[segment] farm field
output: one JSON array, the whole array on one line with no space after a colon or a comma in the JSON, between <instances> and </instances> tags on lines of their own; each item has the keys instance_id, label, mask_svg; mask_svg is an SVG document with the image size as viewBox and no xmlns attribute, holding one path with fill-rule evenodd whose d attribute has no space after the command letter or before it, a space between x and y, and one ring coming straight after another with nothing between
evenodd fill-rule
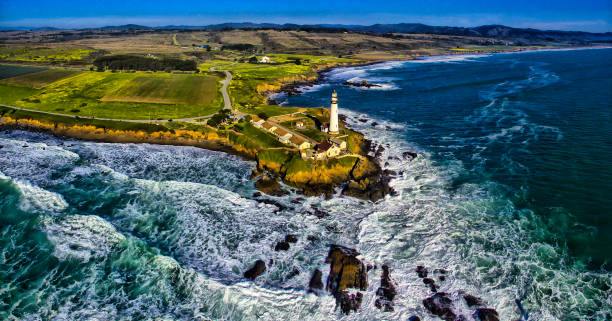
<instances>
[{"instance_id":1,"label":"farm field","mask_svg":"<svg viewBox=\"0 0 612 321\"><path fill-rule=\"evenodd\" d=\"M153 103L178 104L207 105L211 103L215 98L217 94L217 85L218 79L213 76L181 75L153 76L148 75L135 77L115 91L108 94L101 98L102 101L119 101Z\"/></svg>"},{"instance_id":2,"label":"farm field","mask_svg":"<svg viewBox=\"0 0 612 321\"><path fill-rule=\"evenodd\" d=\"M72 47L30 46L2 46L0 49L0 60L20 62L44 62L48 63L59 62L67 62L74 63L83 61L91 55L95 53L96 50L86 48Z\"/></svg>"},{"instance_id":3,"label":"farm field","mask_svg":"<svg viewBox=\"0 0 612 321\"><path fill-rule=\"evenodd\" d=\"M0 64L0 79L4 79L8 78L15 77L26 74L35 72L44 71L46 68L23 66L12 65Z\"/></svg>"},{"instance_id":4,"label":"farm field","mask_svg":"<svg viewBox=\"0 0 612 321\"><path fill-rule=\"evenodd\" d=\"M0 103L31 109L77 116L119 119L167 119L195 117L209 115L221 109L223 103L219 88L219 78L214 75L195 75L160 73L139 73L84 72L59 80L37 89L8 83L0 83Z\"/></svg>"},{"instance_id":5,"label":"farm field","mask_svg":"<svg viewBox=\"0 0 612 321\"><path fill-rule=\"evenodd\" d=\"M65 69L52 69L50 70L46 70L24 74L14 77L3 79L0 82L35 88L39 88L45 86L61 79L76 75L80 73L80 71L69 70Z\"/></svg>"}]
</instances>

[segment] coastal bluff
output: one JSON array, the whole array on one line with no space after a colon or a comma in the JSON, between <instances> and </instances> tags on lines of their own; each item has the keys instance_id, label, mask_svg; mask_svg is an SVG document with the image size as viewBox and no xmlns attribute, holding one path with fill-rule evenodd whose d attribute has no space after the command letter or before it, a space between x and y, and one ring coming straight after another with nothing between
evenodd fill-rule
<instances>
[{"instance_id":1,"label":"coastal bluff","mask_svg":"<svg viewBox=\"0 0 612 321\"><path fill-rule=\"evenodd\" d=\"M355 135L357 141L363 154L352 157L334 158L322 160L302 159L298 150L290 148L264 148L247 135L231 130L221 130L208 126L201 125L197 127L187 125L182 128L169 128L163 125L157 125L146 128L136 128L114 129L112 124L88 123L84 121L80 123L70 122L38 120L27 117L21 118L4 115L0 117L0 130L14 129L48 133L57 136L113 143L143 143L169 145L191 146L230 153L257 162L256 172L276 177L305 195L324 195L331 198L337 188L341 188L343 195L374 201L376 201L393 192L388 183L388 178L382 170L377 159L367 155L371 144L360 134Z\"/></svg>"}]
</instances>

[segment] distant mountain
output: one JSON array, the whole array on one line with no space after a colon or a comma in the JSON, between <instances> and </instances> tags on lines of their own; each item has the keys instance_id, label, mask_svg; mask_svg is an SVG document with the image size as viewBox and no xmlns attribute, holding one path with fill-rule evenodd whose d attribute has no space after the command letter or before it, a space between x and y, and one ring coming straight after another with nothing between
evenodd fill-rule
<instances>
[{"instance_id":1,"label":"distant mountain","mask_svg":"<svg viewBox=\"0 0 612 321\"><path fill-rule=\"evenodd\" d=\"M568 41L612 41L612 32L598 33L575 31L542 30L527 28L516 28L500 25L486 25L475 27L463 27L433 26L417 23L377 24L367 26L361 25L325 24L307 25L241 22L239 23L225 23L199 26L173 25L153 27L131 24L116 26L108 26L97 28L87 28L82 30L214 30L237 29L267 29L290 30L301 30L315 32L339 32L350 31L379 34L397 33L402 34L430 34L464 36L485 37L500 39L517 39L553 41L563 40ZM18 27L10 28L5 27L0 30L66 30L51 27L37 28Z\"/></svg>"}]
</instances>

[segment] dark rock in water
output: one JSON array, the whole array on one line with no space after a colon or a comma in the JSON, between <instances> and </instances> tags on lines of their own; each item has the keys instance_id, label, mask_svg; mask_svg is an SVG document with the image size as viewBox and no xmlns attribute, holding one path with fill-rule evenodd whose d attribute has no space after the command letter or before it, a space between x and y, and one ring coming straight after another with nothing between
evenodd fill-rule
<instances>
[{"instance_id":1,"label":"dark rock in water","mask_svg":"<svg viewBox=\"0 0 612 321\"><path fill-rule=\"evenodd\" d=\"M421 321L420 317L416 316L413 316L409 317L408 321Z\"/></svg>"},{"instance_id":2,"label":"dark rock in water","mask_svg":"<svg viewBox=\"0 0 612 321\"><path fill-rule=\"evenodd\" d=\"M291 203L296 204L301 204L304 200L304 198L300 197L297 198L292 200L291 199Z\"/></svg>"},{"instance_id":3,"label":"dark rock in water","mask_svg":"<svg viewBox=\"0 0 612 321\"><path fill-rule=\"evenodd\" d=\"M487 308L480 308L475 311L473 315L477 320L484 321L499 321L499 317L497 311L493 309Z\"/></svg>"},{"instance_id":4,"label":"dark rock in water","mask_svg":"<svg viewBox=\"0 0 612 321\"><path fill-rule=\"evenodd\" d=\"M384 166L389 166L389 162L388 161L384 163Z\"/></svg>"},{"instance_id":5,"label":"dark rock in water","mask_svg":"<svg viewBox=\"0 0 612 321\"><path fill-rule=\"evenodd\" d=\"M444 275L440 275L439 277L438 275L438 279L441 281L445 281L446 277Z\"/></svg>"},{"instance_id":6,"label":"dark rock in water","mask_svg":"<svg viewBox=\"0 0 612 321\"><path fill-rule=\"evenodd\" d=\"M307 240L311 242L317 241L320 239L316 236L312 235L308 235L307 238Z\"/></svg>"},{"instance_id":7,"label":"dark rock in water","mask_svg":"<svg viewBox=\"0 0 612 321\"><path fill-rule=\"evenodd\" d=\"M381 85L368 83L367 80L362 80L364 81L358 82L346 81L342 84L346 86L359 87L371 88L374 87L381 87Z\"/></svg>"},{"instance_id":8,"label":"dark rock in water","mask_svg":"<svg viewBox=\"0 0 612 321\"><path fill-rule=\"evenodd\" d=\"M290 247L289 243L282 241L277 243L274 249L276 251L287 251Z\"/></svg>"},{"instance_id":9,"label":"dark rock in water","mask_svg":"<svg viewBox=\"0 0 612 321\"><path fill-rule=\"evenodd\" d=\"M468 294L464 294L463 297L469 307L478 306L484 305L483 304L482 299L478 297Z\"/></svg>"},{"instance_id":10,"label":"dark rock in water","mask_svg":"<svg viewBox=\"0 0 612 321\"><path fill-rule=\"evenodd\" d=\"M298 269L294 268L291 272L287 274L286 279L290 279L296 276L300 273Z\"/></svg>"},{"instance_id":11,"label":"dark rock in water","mask_svg":"<svg viewBox=\"0 0 612 321\"><path fill-rule=\"evenodd\" d=\"M330 249L325 263L330 263L330 270L326 285L326 289L331 293L335 295L348 288L354 288L363 290L367 290L367 280L366 267L360 260L356 258L359 254L356 250L338 245L330 245Z\"/></svg>"},{"instance_id":12,"label":"dark rock in water","mask_svg":"<svg viewBox=\"0 0 612 321\"><path fill-rule=\"evenodd\" d=\"M289 234L285 236L285 242L290 243L296 243L298 241L295 235Z\"/></svg>"},{"instance_id":13,"label":"dark rock in water","mask_svg":"<svg viewBox=\"0 0 612 321\"><path fill-rule=\"evenodd\" d=\"M395 286L390 276L390 270L387 265L383 265L382 268L381 285L378 289L376 293L378 297L375 302L375 306L380 309L382 308L384 312L393 311L393 300L396 294Z\"/></svg>"},{"instance_id":14,"label":"dark rock in water","mask_svg":"<svg viewBox=\"0 0 612 321\"><path fill-rule=\"evenodd\" d=\"M439 269L435 269L434 272L434 273L445 274L448 272L444 269L437 268Z\"/></svg>"},{"instance_id":15,"label":"dark rock in water","mask_svg":"<svg viewBox=\"0 0 612 321\"><path fill-rule=\"evenodd\" d=\"M262 193L260 192L256 192L252 194L252 197L261 197L262 195Z\"/></svg>"},{"instance_id":16,"label":"dark rock in water","mask_svg":"<svg viewBox=\"0 0 612 321\"><path fill-rule=\"evenodd\" d=\"M364 123L365 123L369 120L362 118L357 120L361 122Z\"/></svg>"},{"instance_id":17,"label":"dark rock in water","mask_svg":"<svg viewBox=\"0 0 612 321\"><path fill-rule=\"evenodd\" d=\"M272 178L264 176L255 183L255 187L262 192L268 195L276 196L280 196L285 195L290 193L287 191L282 189L277 179Z\"/></svg>"},{"instance_id":18,"label":"dark rock in water","mask_svg":"<svg viewBox=\"0 0 612 321\"><path fill-rule=\"evenodd\" d=\"M366 268L368 272L375 267L371 264L367 264L366 267Z\"/></svg>"},{"instance_id":19,"label":"dark rock in water","mask_svg":"<svg viewBox=\"0 0 612 321\"><path fill-rule=\"evenodd\" d=\"M451 309L452 300L448 298L447 294L443 292L438 292L432 296L423 300L423 305L433 314L447 321L454 321L455 317L456 317L455 313Z\"/></svg>"},{"instance_id":20,"label":"dark rock in water","mask_svg":"<svg viewBox=\"0 0 612 321\"><path fill-rule=\"evenodd\" d=\"M268 199L260 199L256 200L258 201L265 204L272 205L276 206L278 209L274 212L282 211L280 210L285 210L286 208L285 206L276 201Z\"/></svg>"},{"instance_id":21,"label":"dark rock in water","mask_svg":"<svg viewBox=\"0 0 612 321\"><path fill-rule=\"evenodd\" d=\"M338 306L339 304L343 313L348 315L352 311L356 311L360 308L363 298L362 293L358 292L355 294L349 294L348 291L342 291L335 295Z\"/></svg>"},{"instance_id":22,"label":"dark rock in water","mask_svg":"<svg viewBox=\"0 0 612 321\"><path fill-rule=\"evenodd\" d=\"M371 125L373 127L375 127L379 124L376 122L372 122Z\"/></svg>"},{"instance_id":23,"label":"dark rock in water","mask_svg":"<svg viewBox=\"0 0 612 321\"><path fill-rule=\"evenodd\" d=\"M395 171L386 169L385 171L384 169L384 174L388 176L397 176L397 172Z\"/></svg>"},{"instance_id":24,"label":"dark rock in water","mask_svg":"<svg viewBox=\"0 0 612 321\"><path fill-rule=\"evenodd\" d=\"M271 266L274 262L274 260L273 259L269 259L269 261L268 265Z\"/></svg>"},{"instance_id":25,"label":"dark rock in water","mask_svg":"<svg viewBox=\"0 0 612 321\"><path fill-rule=\"evenodd\" d=\"M2 145L0 145L0 149L4 148L4 146Z\"/></svg>"},{"instance_id":26,"label":"dark rock in water","mask_svg":"<svg viewBox=\"0 0 612 321\"><path fill-rule=\"evenodd\" d=\"M323 289L322 277L322 273L319 269L315 269L311 278L309 282L308 291L311 292L317 293L321 290Z\"/></svg>"},{"instance_id":27,"label":"dark rock in water","mask_svg":"<svg viewBox=\"0 0 612 321\"><path fill-rule=\"evenodd\" d=\"M28 148L30 146L26 145L21 146L24 148Z\"/></svg>"},{"instance_id":28,"label":"dark rock in water","mask_svg":"<svg viewBox=\"0 0 612 321\"><path fill-rule=\"evenodd\" d=\"M321 210L317 207L313 206L311 206L312 211L311 214L312 214L318 218L324 218L330 215L326 212Z\"/></svg>"},{"instance_id":29,"label":"dark rock in water","mask_svg":"<svg viewBox=\"0 0 612 321\"><path fill-rule=\"evenodd\" d=\"M415 158L417 158L418 154L414 152L404 152L402 155L404 159L408 159L411 160Z\"/></svg>"},{"instance_id":30,"label":"dark rock in water","mask_svg":"<svg viewBox=\"0 0 612 321\"><path fill-rule=\"evenodd\" d=\"M437 288L433 279L429 278L424 278L423 280L424 284L428 285L432 292L437 292Z\"/></svg>"},{"instance_id":31,"label":"dark rock in water","mask_svg":"<svg viewBox=\"0 0 612 321\"><path fill-rule=\"evenodd\" d=\"M423 266L417 266L416 271L418 275L420 278L424 278L427 277L428 273L427 268L426 268Z\"/></svg>"},{"instance_id":32,"label":"dark rock in water","mask_svg":"<svg viewBox=\"0 0 612 321\"><path fill-rule=\"evenodd\" d=\"M453 321L468 321L468 320L464 315L460 315Z\"/></svg>"},{"instance_id":33,"label":"dark rock in water","mask_svg":"<svg viewBox=\"0 0 612 321\"><path fill-rule=\"evenodd\" d=\"M244 277L253 280L264 272L265 272L266 268L265 262L261 260L257 260L252 268L244 272Z\"/></svg>"}]
</instances>

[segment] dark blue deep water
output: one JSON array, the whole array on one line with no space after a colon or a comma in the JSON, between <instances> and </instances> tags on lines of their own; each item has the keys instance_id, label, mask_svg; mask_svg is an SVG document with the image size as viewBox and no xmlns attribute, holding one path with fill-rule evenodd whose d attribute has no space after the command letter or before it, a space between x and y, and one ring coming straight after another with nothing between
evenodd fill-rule
<instances>
[{"instance_id":1,"label":"dark blue deep water","mask_svg":"<svg viewBox=\"0 0 612 321\"><path fill-rule=\"evenodd\" d=\"M530 209L548 225L547 237L551 244L567 246L573 255L593 269L612 269L612 138L612 49L548 51L483 56L435 57L419 61L340 69L328 73L320 85L300 96L289 97L288 104L306 106L318 105L327 106L332 87L338 91L342 108L365 114L363 120L373 117L388 120L409 128L401 138L414 143L441 163L460 162L467 170L453 180L457 187L467 183L480 183L491 180L507 185L507 197L519 208ZM366 81L383 86L366 90L341 86L345 80Z\"/></svg>"}]
</instances>

